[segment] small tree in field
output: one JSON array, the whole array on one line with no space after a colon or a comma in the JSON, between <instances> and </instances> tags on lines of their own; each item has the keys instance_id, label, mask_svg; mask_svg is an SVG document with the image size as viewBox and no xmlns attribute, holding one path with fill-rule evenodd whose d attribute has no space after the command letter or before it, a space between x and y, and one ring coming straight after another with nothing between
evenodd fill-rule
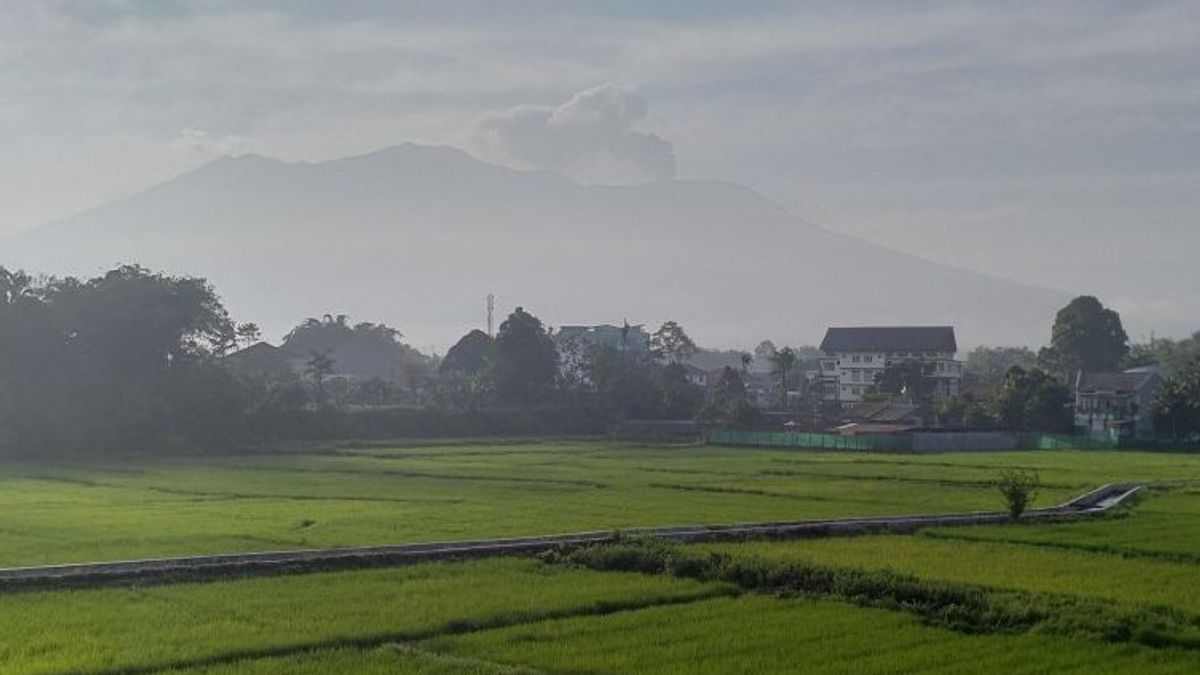
<instances>
[{"instance_id":1,"label":"small tree in field","mask_svg":"<svg viewBox=\"0 0 1200 675\"><path fill-rule=\"evenodd\" d=\"M997 486L1003 497L1009 514L1014 519L1019 519L1035 496L1040 483L1040 478L1036 472L1012 469L1003 471L997 482Z\"/></svg>"}]
</instances>

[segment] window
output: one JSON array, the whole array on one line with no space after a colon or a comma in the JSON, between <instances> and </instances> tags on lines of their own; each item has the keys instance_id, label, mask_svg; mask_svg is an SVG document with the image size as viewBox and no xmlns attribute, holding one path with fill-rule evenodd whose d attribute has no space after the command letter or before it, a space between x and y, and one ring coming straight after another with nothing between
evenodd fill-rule
<instances>
[{"instance_id":1,"label":"window","mask_svg":"<svg viewBox=\"0 0 1200 675\"><path fill-rule=\"evenodd\" d=\"M861 356L857 354L856 354L852 356L852 362L855 363L860 363L861 361Z\"/></svg>"}]
</instances>

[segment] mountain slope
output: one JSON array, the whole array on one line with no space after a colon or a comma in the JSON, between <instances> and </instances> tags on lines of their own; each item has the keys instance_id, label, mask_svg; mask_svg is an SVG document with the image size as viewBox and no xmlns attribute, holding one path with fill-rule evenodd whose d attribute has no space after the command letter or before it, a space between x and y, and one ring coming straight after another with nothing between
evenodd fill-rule
<instances>
[{"instance_id":1,"label":"mountain slope","mask_svg":"<svg viewBox=\"0 0 1200 675\"><path fill-rule=\"evenodd\" d=\"M582 186L555 174L516 171L480 162L456 149L405 144L361 156L316 163L287 163L255 156L218 160L127 199L0 241L0 264L56 274L91 274L123 262L210 278L239 320L255 320L272 332L282 332L305 316L335 312L396 325L416 344L448 344L481 321L484 295L497 293L504 308L522 304L552 323L681 321L703 345L749 345L766 336L781 342L815 342L828 324L947 323L958 326L962 344L1043 342L1054 310L1066 300L1063 294L942 266L806 224L751 190L720 182L665 181L630 187Z\"/></svg>"}]
</instances>

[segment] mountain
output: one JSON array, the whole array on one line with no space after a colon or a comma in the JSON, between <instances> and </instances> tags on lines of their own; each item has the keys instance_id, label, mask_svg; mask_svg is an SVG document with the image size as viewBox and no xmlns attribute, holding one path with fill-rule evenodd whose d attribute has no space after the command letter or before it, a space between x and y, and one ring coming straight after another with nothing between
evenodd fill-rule
<instances>
[{"instance_id":1,"label":"mountain","mask_svg":"<svg viewBox=\"0 0 1200 675\"><path fill-rule=\"evenodd\" d=\"M282 333L305 317L342 313L399 327L413 344L444 346L483 321L485 295L495 293L504 309L521 304L552 324L680 321L702 345L752 345L764 337L780 343L814 343L829 324L954 324L962 344L1040 344L1046 340L1054 311L1067 300L1064 294L940 265L805 223L752 190L728 183L669 180L634 186L583 186L557 174L511 170L479 161L454 148L406 144L359 156L314 163L287 163L254 155L217 160L134 196L0 241L0 265L53 274L94 274L123 262L210 279L238 320L255 320L271 333Z\"/></svg>"}]
</instances>

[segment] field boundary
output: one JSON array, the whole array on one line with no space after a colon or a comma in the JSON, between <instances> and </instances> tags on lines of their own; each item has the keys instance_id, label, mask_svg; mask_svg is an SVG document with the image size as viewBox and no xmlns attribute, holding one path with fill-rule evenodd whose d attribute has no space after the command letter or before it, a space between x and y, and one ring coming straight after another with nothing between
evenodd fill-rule
<instances>
[{"instance_id":1,"label":"field boundary","mask_svg":"<svg viewBox=\"0 0 1200 675\"><path fill-rule=\"evenodd\" d=\"M557 549L607 543L622 537L657 537L683 542L705 542L751 538L789 538L847 536L875 533L910 533L923 527L948 527L1007 523L1013 521L1008 514L996 511L883 516L814 520L644 528L616 531L598 531L526 537L334 548L256 552L24 567L0 568L0 592L103 585L135 581L165 583L217 579L232 576L299 573L401 565L433 561L508 555L531 555ZM1137 493L1142 487L1131 484L1107 484L1056 506L1027 511L1020 520L1044 522L1100 516Z\"/></svg>"}]
</instances>

